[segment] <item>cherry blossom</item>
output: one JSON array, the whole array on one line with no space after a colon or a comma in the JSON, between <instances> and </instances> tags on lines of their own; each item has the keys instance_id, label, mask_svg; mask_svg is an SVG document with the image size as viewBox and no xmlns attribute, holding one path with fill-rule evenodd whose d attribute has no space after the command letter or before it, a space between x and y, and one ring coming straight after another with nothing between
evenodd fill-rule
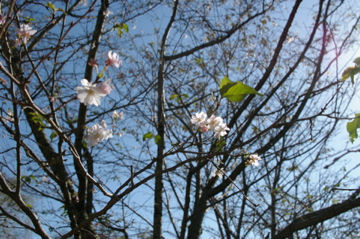
<instances>
[{"instance_id":1,"label":"cherry blossom","mask_svg":"<svg viewBox=\"0 0 360 239\"><path fill-rule=\"evenodd\" d=\"M32 29L29 25L25 24L20 24L20 28L15 29L17 36L19 36L22 40L24 44L26 44L29 37L30 37L36 33L38 31Z\"/></svg>"},{"instance_id":2,"label":"cherry blossom","mask_svg":"<svg viewBox=\"0 0 360 239\"><path fill-rule=\"evenodd\" d=\"M92 104L96 106L100 105L100 99L104 97L106 95L102 89L95 84L90 83L87 79L82 79L80 83L84 86L79 86L74 89L77 93L77 97L81 103L85 104L86 105L92 105Z\"/></svg>"},{"instance_id":3,"label":"cherry blossom","mask_svg":"<svg viewBox=\"0 0 360 239\"><path fill-rule=\"evenodd\" d=\"M99 88L100 88L101 92L104 94L110 94L111 90L115 89L114 88L114 86L110 84L112 80L113 79L108 79L106 80L101 84Z\"/></svg>"},{"instance_id":4,"label":"cherry blossom","mask_svg":"<svg viewBox=\"0 0 360 239\"><path fill-rule=\"evenodd\" d=\"M250 154L248 161L246 163L247 166L251 165L258 166L258 161L262 159L257 155L259 154Z\"/></svg>"},{"instance_id":5,"label":"cherry blossom","mask_svg":"<svg viewBox=\"0 0 360 239\"><path fill-rule=\"evenodd\" d=\"M87 145L89 148L96 145L102 141L113 137L112 132L112 130L106 130L107 126L105 121L103 119L100 124L96 124L89 128L88 128L86 133L85 140L87 141Z\"/></svg>"},{"instance_id":6,"label":"cherry blossom","mask_svg":"<svg viewBox=\"0 0 360 239\"><path fill-rule=\"evenodd\" d=\"M123 112L120 112L114 111L112 114L113 119L118 120L120 120L124 118Z\"/></svg>"},{"instance_id":7,"label":"cherry blossom","mask_svg":"<svg viewBox=\"0 0 360 239\"><path fill-rule=\"evenodd\" d=\"M202 112L198 113L197 113L193 116L192 117L191 122L197 127L201 128L207 124L207 117L206 113Z\"/></svg>"},{"instance_id":8,"label":"cherry blossom","mask_svg":"<svg viewBox=\"0 0 360 239\"><path fill-rule=\"evenodd\" d=\"M109 51L107 55L106 66L116 66L114 67L119 68L122 63L122 62L119 58L118 54L114 52L113 54L112 51Z\"/></svg>"},{"instance_id":9,"label":"cherry blossom","mask_svg":"<svg viewBox=\"0 0 360 239\"><path fill-rule=\"evenodd\" d=\"M220 117L212 115L209 119L208 117L207 123L210 130L215 130L215 129L218 125L223 124L223 119Z\"/></svg>"},{"instance_id":10,"label":"cherry blossom","mask_svg":"<svg viewBox=\"0 0 360 239\"><path fill-rule=\"evenodd\" d=\"M222 122L220 123L219 124L215 126L214 133L215 131L214 137L218 138L219 139L227 134L227 132L225 132L230 130L225 123Z\"/></svg>"}]
</instances>

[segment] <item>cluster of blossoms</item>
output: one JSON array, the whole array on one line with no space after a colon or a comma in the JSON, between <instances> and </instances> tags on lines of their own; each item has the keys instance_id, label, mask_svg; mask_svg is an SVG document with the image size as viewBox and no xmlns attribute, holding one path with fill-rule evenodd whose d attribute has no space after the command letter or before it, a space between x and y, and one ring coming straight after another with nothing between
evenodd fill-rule
<instances>
[{"instance_id":1,"label":"cluster of blossoms","mask_svg":"<svg viewBox=\"0 0 360 239\"><path fill-rule=\"evenodd\" d=\"M17 36L21 39L24 44L26 44L28 40L28 38L35 34L38 31L32 29L29 25L25 24L20 24L20 28L15 29L16 33Z\"/></svg>"},{"instance_id":2,"label":"cluster of blossoms","mask_svg":"<svg viewBox=\"0 0 360 239\"><path fill-rule=\"evenodd\" d=\"M253 166L258 166L258 161L262 160L261 159L257 154L251 154L250 153L249 158L246 163L246 166L255 165Z\"/></svg>"},{"instance_id":3,"label":"cluster of blossoms","mask_svg":"<svg viewBox=\"0 0 360 239\"><path fill-rule=\"evenodd\" d=\"M100 106L100 100L107 95L110 94L114 87L111 83L111 79L106 80L100 84L90 82L86 79L82 79L81 82L82 86L79 86L75 88L79 101L85 105L91 105ZM85 138L88 148L96 145L102 141L113 137L113 133L111 129L109 130L106 129L107 127L106 123L103 119L100 124L96 124L89 128L87 130ZM108 51L107 58L105 63L105 67L101 75L108 66L114 66L118 68L122 63L118 56L116 52ZM115 121L119 120L123 118L123 113L114 111L112 116ZM89 65L97 68L98 64L94 58L89 61Z\"/></svg>"},{"instance_id":4,"label":"cluster of blossoms","mask_svg":"<svg viewBox=\"0 0 360 239\"><path fill-rule=\"evenodd\" d=\"M88 147L91 147L96 145L102 141L113 137L111 128L110 130L106 130L107 126L105 121L103 119L100 124L96 124L89 128L87 130L86 134L85 139L87 142Z\"/></svg>"},{"instance_id":5,"label":"cluster of blossoms","mask_svg":"<svg viewBox=\"0 0 360 239\"><path fill-rule=\"evenodd\" d=\"M230 130L225 123L224 123L222 118L218 116L210 115L212 116L208 118L206 113L202 112L200 112L192 116L191 122L197 127L204 133L208 132L209 130L213 130L215 134L213 136L219 139L227 134L227 132L225 132Z\"/></svg>"},{"instance_id":6,"label":"cluster of blossoms","mask_svg":"<svg viewBox=\"0 0 360 239\"><path fill-rule=\"evenodd\" d=\"M111 92L114 88L111 84L111 79L105 80L100 86L95 83L91 83L86 79L82 79L81 82L82 86L75 87L75 91L77 92L77 97L81 103L87 105L91 105L100 106L100 99L104 97ZM117 53L109 51L107 55L106 63L105 61L106 66L104 70L109 66L114 66L118 68L122 63ZM99 65L95 59L91 59L89 63L92 67L96 67Z\"/></svg>"}]
</instances>

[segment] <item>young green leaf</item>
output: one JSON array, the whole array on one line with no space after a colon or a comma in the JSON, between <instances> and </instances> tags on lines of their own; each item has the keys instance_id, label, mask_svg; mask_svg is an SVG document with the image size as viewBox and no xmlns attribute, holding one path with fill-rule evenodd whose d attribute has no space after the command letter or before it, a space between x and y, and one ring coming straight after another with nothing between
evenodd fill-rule
<instances>
[{"instance_id":1,"label":"young green leaf","mask_svg":"<svg viewBox=\"0 0 360 239\"><path fill-rule=\"evenodd\" d=\"M47 7L51 8L54 12L55 14L58 9L53 5L55 4L53 4L49 2L49 3L46 4Z\"/></svg>"},{"instance_id":2,"label":"young green leaf","mask_svg":"<svg viewBox=\"0 0 360 239\"><path fill-rule=\"evenodd\" d=\"M149 132L143 135L143 141L147 140L145 139L150 139L154 137L154 134L151 132Z\"/></svg>"},{"instance_id":3,"label":"young green leaf","mask_svg":"<svg viewBox=\"0 0 360 239\"><path fill-rule=\"evenodd\" d=\"M235 82L233 82L226 77L224 77L221 82L220 85L220 93L222 97L224 97L233 102L239 102L243 100L248 94L254 94L262 96L262 94L258 93L256 90L249 86L239 81Z\"/></svg>"},{"instance_id":4,"label":"young green leaf","mask_svg":"<svg viewBox=\"0 0 360 239\"><path fill-rule=\"evenodd\" d=\"M360 57L358 57L353 61L359 68L360 66Z\"/></svg>"},{"instance_id":5,"label":"young green leaf","mask_svg":"<svg viewBox=\"0 0 360 239\"><path fill-rule=\"evenodd\" d=\"M56 132L52 131L52 134L51 132L50 137L50 138L52 142L54 138L58 136Z\"/></svg>"},{"instance_id":6,"label":"young green leaf","mask_svg":"<svg viewBox=\"0 0 360 239\"><path fill-rule=\"evenodd\" d=\"M154 138L155 143L158 145L162 142L162 139L160 135L156 135Z\"/></svg>"},{"instance_id":7,"label":"young green leaf","mask_svg":"<svg viewBox=\"0 0 360 239\"><path fill-rule=\"evenodd\" d=\"M229 89L235 85L236 85L236 83L229 80L230 79L226 76L225 76L220 83L220 93L223 98L225 93L226 95L226 93Z\"/></svg>"},{"instance_id":8,"label":"young green leaf","mask_svg":"<svg viewBox=\"0 0 360 239\"><path fill-rule=\"evenodd\" d=\"M129 28L127 24L115 24L113 27L114 30L117 30L118 34L118 37L121 38L124 31L127 33L129 32Z\"/></svg>"},{"instance_id":9,"label":"young green leaf","mask_svg":"<svg viewBox=\"0 0 360 239\"><path fill-rule=\"evenodd\" d=\"M356 114L355 115L355 119L352 121L347 123L347 130L349 134L350 140L353 143L356 138L358 138L357 129L360 128L360 113Z\"/></svg>"},{"instance_id":10,"label":"young green leaf","mask_svg":"<svg viewBox=\"0 0 360 239\"><path fill-rule=\"evenodd\" d=\"M354 76L359 73L360 73L360 67L356 66L350 66L352 67L347 67L344 71L342 75L341 81L344 81L348 79L349 78L351 78L353 85L354 83ZM358 59L357 57L356 61Z\"/></svg>"}]
</instances>

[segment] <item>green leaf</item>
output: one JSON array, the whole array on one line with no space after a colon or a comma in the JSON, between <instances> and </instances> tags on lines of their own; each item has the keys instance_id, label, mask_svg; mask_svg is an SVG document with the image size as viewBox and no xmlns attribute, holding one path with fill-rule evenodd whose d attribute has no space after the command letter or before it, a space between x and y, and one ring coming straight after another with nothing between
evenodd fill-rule
<instances>
[{"instance_id":1,"label":"green leaf","mask_svg":"<svg viewBox=\"0 0 360 239\"><path fill-rule=\"evenodd\" d=\"M351 67L346 68L343 73L342 76L341 81L344 81L348 79L349 78L351 78L353 85L354 83L354 76L359 73L360 73L360 67L355 66L351 66ZM356 60L359 59L358 57Z\"/></svg>"},{"instance_id":2,"label":"green leaf","mask_svg":"<svg viewBox=\"0 0 360 239\"><path fill-rule=\"evenodd\" d=\"M154 134L151 132L149 132L143 135L143 141L147 140L145 139L150 139L154 137Z\"/></svg>"},{"instance_id":3,"label":"green leaf","mask_svg":"<svg viewBox=\"0 0 360 239\"><path fill-rule=\"evenodd\" d=\"M359 67L360 67L360 57L356 58L353 62Z\"/></svg>"},{"instance_id":4,"label":"green leaf","mask_svg":"<svg viewBox=\"0 0 360 239\"><path fill-rule=\"evenodd\" d=\"M124 31L127 33L129 32L129 28L127 24L115 24L113 27L114 30L117 30L118 34L118 37L121 38Z\"/></svg>"},{"instance_id":5,"label":"green leaf","mask_svg":"<svg viewBox=\"0 0 360 239\"><path fill-rule=\"evenodd\" d=\"M25 181L26 183L30 183L32 179L33 180L36 181L36 177L34 175L30 175L28 176L21 176L21 179Z\"/></svg>"},{"instance_id":6,"label":"green leaf","mask_svg":"<svg viewBox=\"0 0 360 239\"><path fill-rule=\"evenodd\" d=\"M229 80L227 76L225 76L222 80L220 84L220 93L223 98L224 96L224 95L229 89L235 85L236 85L236 83Z\"/></svg>"},{"instance_id":7,"label":"green leaf","mask_svg":"<svg viewBox=\"0 0 360 239\"><path fill-rule=\"evenodd\" d=\"M235 82L233 82L226 77L224 77L221 82L220 85L220 92L221 96L226 98L230 101L235 102L239 102L243 100L247 95L252 94L254 94L262 96L264 96L256 91L256 90L249 86L239 81Z\"/></svg>"},{"instance_id":8,"label":"green leaf","mask_svg":"<svg viewBox=\"0 0 360 239\"><path fill-rule=\"evenodd\" d=\"M162 142L162 139L160 135L156 135L154 138L155 143L158 145Z\"/></svg>"},{"instance_id":9,"label":"green leaf","mask_svg":"<svg viewBox=\"0 0 360 239\"><path fill-rule=\"evenodd\" d=\"M226 145L226 142L225 141L221 139L222 140L217 141L216 146L216 150L219 151Z\"/></svg>"},{"instance_id":10,"label":"green leaf","mask_svg":"<svg viewBox=\"0 0 360 239\"><path fill-rule=\"evenodd\" d=\"M54 138L58 136L58 134L56 132L52 131L52 134L51 132L50 137L50 138L52 142Z\"/></svg>"},{"instance_id":11,"label":"green leaf","mask_svg":"<svg viewBox=\"0 0 360 239\"><path fill-rule=\"evenodd\" d=\"M47 7L51 8L54 12L55 13L58 9L53 5L55 4L53 4L49 2L49 3L46 4Z\"/></svg>"},{"instance_id":12,"label":"green leaf","mask_svg":"<svg viewBox=\"0 0 360 239\"><path fill-rule=\"evenodd\" d=\"M360 113L356 114L355 115L355 119L352 121L347 123L347 131L348 131L351 143L353 143L356 138L358 138L358 136L357 129L360 128Z\"/></svg>"},{"instance_id":13,"label":"green leaf","mask_svg":"<svg viewBox=\"0 0 360 239\"><path fill-rule=\"evenodd\" d=\"M97 78L101 79L102 78L104 77L104 73L102 72L100 72L97 76Z\"/></svg>"},{"instance_id":14,"label":"green leaf","mask_svg":"<svg viewBox=\"0 0 360 239\"><path fill-rule=\"evenodd\" d=\"M201 58L195 58L194 60L196 64L200 64L203 63L203 59Z\"/></svg>"},{"instance_id":15,"label":"green leaf","mask_svg":"<svg viewBox=\"0 0 360 239\"><path fill-rule=\"evenodd\" d=\"M26 15L24 23L25 22L26 24L30 24L28 23L35 21L35 19L27 16Z\"/></svg>"},{"instance_id":16,"label":"green leaf","mask_svg":"<svg viewBox=\"0 0 360 239\"><path fill-rule=\"evenodd\" d=\"M169 99L172 100L179 97L179 95L178 94L174 94L172 95L171 95Z\"/></svg>"}]
</instances>

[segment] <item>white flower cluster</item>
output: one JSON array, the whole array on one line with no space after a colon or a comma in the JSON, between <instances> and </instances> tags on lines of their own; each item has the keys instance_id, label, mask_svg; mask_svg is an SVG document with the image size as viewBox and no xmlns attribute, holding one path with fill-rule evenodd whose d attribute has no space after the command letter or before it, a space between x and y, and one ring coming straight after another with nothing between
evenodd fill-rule
<instances>
[{"instance_id":1,"label":"white flower cluster","mask_svg":"<svg viewBox=\"0 0 360 239\"><path fill-rule=\"evenodd\" d=\"M103 119L100 124L96 124L89 128L87 130L86 134L85 139L88 143L88 145L87 145L89 148L96 145L102 141L113 137L112 132L112 130L106 130L107 126L105 121Z\"/></svg>"},{"instance_id":2,"label":"white flower cluster","mask_svg":"<svg viewBox=\"0 0 360 239\"><path fill-rule=\"evenodd\" d=\"M208 118L206 113L202 112L200 112L192 116L191 122L197 127L204 133L208 132L209 130L213 130L215 134L213 136L219 139L227 134L227 132L225 132L230 130L225 123L224 123L222 118L218 116L211 115L211 116L212 117Z\"/></svg>"},{"instance_id":3,"label":"white flower cluster","mask_svg":"<svg viewBox=\"0 0 360 239\"><path fill-rule=\"evenodd\" d=\"M249 158L246 163L246 166L255 165L253 166L258 166L258 161L262 160L261 159L258 155L259 154L251 154L250 153Z\"/></svg>"},{"instance_id":4,"label":"white flower cluster","mask_svg":"<svg viewBox=\"0 0 360 239\"><path fill-rule=\"evenodd\" d=\"M75 88L76 93L77 91L77 96L80 102L86 105L92 105L92 104L96 106L100 105L100 99L104 97L108 94L110 94L111 91L114 87L110 84L112 79L108 79L105 81L100 85L90 83L87 79L82 79L81 82L82 86L79 86Z\"/></svg>"}]
</instances>

